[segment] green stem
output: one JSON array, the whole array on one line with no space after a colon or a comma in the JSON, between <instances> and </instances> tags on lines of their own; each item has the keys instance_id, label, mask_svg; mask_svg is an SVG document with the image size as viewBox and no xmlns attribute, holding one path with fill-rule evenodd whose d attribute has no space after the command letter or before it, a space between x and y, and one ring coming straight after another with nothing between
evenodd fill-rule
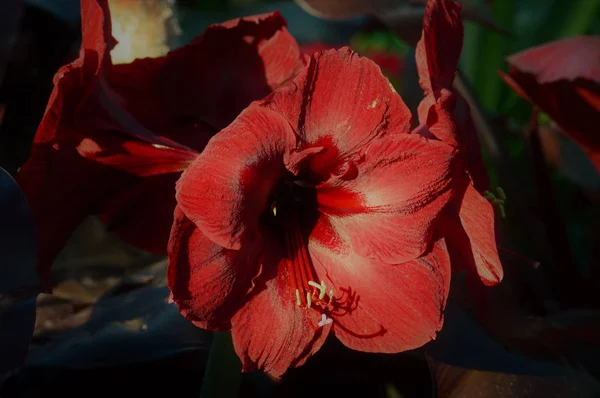
<instances>
[{"instance_id":1,"label":"green stem","mask_svg":"<svg viewBox=\"0 0 600 398\"><path fill-rule=\"evenodd\" d=\"M200 394L200 398L233 398L238 396L242 376L241 369L241 364L234 350L230 332L214 332L213 339L204 375Z\"/></svg>"}]
</instances>

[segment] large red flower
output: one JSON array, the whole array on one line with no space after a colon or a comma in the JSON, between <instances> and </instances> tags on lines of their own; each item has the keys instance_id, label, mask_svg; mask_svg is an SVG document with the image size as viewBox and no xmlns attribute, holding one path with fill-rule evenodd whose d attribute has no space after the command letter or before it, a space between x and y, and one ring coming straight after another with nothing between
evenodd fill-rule
<instances>
[{"instance_id":1,"label":"large red flower","mask_svg":"<svg viewBox=\"0 0 600 398\"><path fill-rule=\"evenodd\" d=\"M39 266L42 277L48 284L50 265L73 231L87 215L100 214L110 228L129 243L152 252L165 253L175 205L175 183L181 173L204 147L211 136L229 124L251 101L262 98L293 77L307 61L286 29L284 19L277 13L242 18L212 26L189 44L162 57L141 59L129 64L113 65L109 53L115 42L111 35L110 15L106 0L82 0L82 43L79 59L59 70L55 77L55 86L45 114L36 134L31 156L19 172L18 181L26 194L37 222L40 237Z\"/></svg>"},{"instance_id":2,"label":"large red flower","mask_svg":"<svg viewBox=\"0 0 600 398\"><path fill-rule=\"evenodd\" d=\"M584 36L564 39L522 51L507 58L510 69L508 74L500 72L502 79L520 95L532 102L549 115L561 128L563 132L577 143L590 158L598 171L600 171L600 137L597 127L600 123L600 36Z\"/></svg>"},{"instance_id":3,"label":"large red flower","mask_svg":"<svg viewBox=\"0 0 600 398\"><path fill-rule=\"evenodd\" d=\"M307 67L289 84L249 106L235 121L213 138L177 183L177 206L169 246L168 282L175 302L186 317L201 328L232 330L234 346L246 370L261 369L276 376L302 363L320 348L330 331L349 348L363 351L393 353L418 347L433 339L441 327L450 278L449 240L457 245L450 253L458 259L470 262L487 284L499 281L485 266L497 256L493 239L493 208L472 186L457 148L454 123L444 114L452 95L437 89L451 84L459 54L434 56L455 43L436 39L442 30L460 24L457 4L431 0L426 18L434 21L424 29L425 52L430 68L420 70L430 82L427 100L432 109L426 123L411 135L412 115L376 64L345 48L313 54Z\"/></svg>"}]
</instances>

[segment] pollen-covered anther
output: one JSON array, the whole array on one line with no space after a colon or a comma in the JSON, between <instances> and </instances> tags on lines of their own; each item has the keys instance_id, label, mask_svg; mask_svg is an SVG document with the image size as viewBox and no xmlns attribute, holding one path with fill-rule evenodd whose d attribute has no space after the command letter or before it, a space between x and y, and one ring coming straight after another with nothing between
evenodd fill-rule
<instances>
[{"instance_id":1,"label":"pollen-covered anther","mask_svg":"<svg viewBox=\"0 0 600 398\"><path fill-rule=\"evenodd\" d=\"M296 289L295 294L296 292L296 302L297 306L301 306L302 304L301 296L300 293L299 289Z\"/></svg>"},{"instance_id":2,"label":"pollen-covered anther","mask_svg":"<svg viewBox=\"0 0 600 398\"><path fill-rule=\"evenodd\" d=\"M324 281L320 281L322 282L319 284L313 281L308 281L308 284L311 286L315 287L319 292L319 297L318 295L319 300L321 300L325 297L327 290Z\"/></svg>"},{"instance_id":3,"label":"pollen-covered anther","mask_svg":"<svg viewBox=\"0 0 600 398\"><path fill-rule=\"evenodd\" d=\"M312 301L310 293L307 292L306 296L307 304L307 308L308 310L311 306Z\"/></svg>"},{"instance_id":4,"label":"pollen-covered anther","mask_svg":"<svg viewBox=\"0 0 600 398\"><path fill-rule=\"evenodd\" d=\"M271 210L274 216L276 216L277 210L276 206L276 202L273 202L271 205Z\"/></svg>"}]
</instances>

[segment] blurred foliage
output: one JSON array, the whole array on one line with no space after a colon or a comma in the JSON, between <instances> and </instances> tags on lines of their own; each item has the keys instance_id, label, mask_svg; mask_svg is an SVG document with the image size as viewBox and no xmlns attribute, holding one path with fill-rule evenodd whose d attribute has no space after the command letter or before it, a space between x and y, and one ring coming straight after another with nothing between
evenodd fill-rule
<instances>
[{"instance_id":1,"label":"blurred foliage","mask_svg":"<svg viewBox=\"0 0 600 398\"><path fill-rule=\"evenodd\" d=\"M487 111L510 118L523 124L529 117L530 107L506 86L498 77L496 71L505 68L504 57L527 48L565 37L588 34L600 33L600 0L576 0L572 1L554 0L492 0L491 11L498 24L512 32L512 36L507 37L469 22L465 22L465 38L461 65L468 80L480 98ZM471 0L475 3L482 3L487 0Z\"/></svg>"}]
</instances>

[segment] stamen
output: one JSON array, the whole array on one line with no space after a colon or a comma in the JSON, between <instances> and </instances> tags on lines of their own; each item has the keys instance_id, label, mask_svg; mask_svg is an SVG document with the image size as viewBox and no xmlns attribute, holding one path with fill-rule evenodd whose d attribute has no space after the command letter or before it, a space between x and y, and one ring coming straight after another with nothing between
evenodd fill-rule
<instances>
[{"instance_id":1,"label":"stamen","mask_svg":"<svg viewBox=\"0 0 600 398\"><path fill-rule=\"evenodd\" d=\"M330 289L329 296L330 298L328 304L331 304L333 300L334 294L333 288L331 291Z\"/></svg>"},{"instance_id":2,"label":"stamen","mask_svg":"<svg viewBox=\"0 0 600 398\"><path fill-rule=\"evenodd\" d=\"M275 213L277 213L276 202L273 202L271 205L271 209L273 213L274 216L278 215Z\"/></svg>"},{"instance_id":3,"label":"stamen","mask_svg":"<svg viewBox=\"0 0 600 398\"><path fill-rule=\"evenodd\" d=\"M306 296L307 302L307 308L310 308L311 306L312 300L310 295L311 294L307 292Z\"/></svg>"},{"instance_id":4,"label":"stamen","mask_svg":"<svg viewBox=\"0 0 600 398\"><path fill-rule=\"evenodd\" d=\"M319 297L318 295L319 300L322 300L325 296L327 291L326 288L324 281L321 281L321 284L319 284L313 281L308 281L308 283L309 285L315 287L318 291L319 289Z\"/></svg>"},{"instance_id":5,"label":"stamen","mask_svg":"<svg viewBox=\"0 0 600 398\"><path fill-rule=\"evenodd\" d=\"M297 306L301 306L302 303L301 298L300 292L299 289L296 289L295 294L296 292L296 300Z\"/></svg>"},{"instance_id":6,"label":"stamen","mask_svg":"<svg viewBox=\"0 0 600 398\"><path fill-rule=\"evenodd\" d=\"M320 290L321 289L321 285L311 280L309 282L308 280L308 285L312 286Z\"/></svg>"}]
</instances>

